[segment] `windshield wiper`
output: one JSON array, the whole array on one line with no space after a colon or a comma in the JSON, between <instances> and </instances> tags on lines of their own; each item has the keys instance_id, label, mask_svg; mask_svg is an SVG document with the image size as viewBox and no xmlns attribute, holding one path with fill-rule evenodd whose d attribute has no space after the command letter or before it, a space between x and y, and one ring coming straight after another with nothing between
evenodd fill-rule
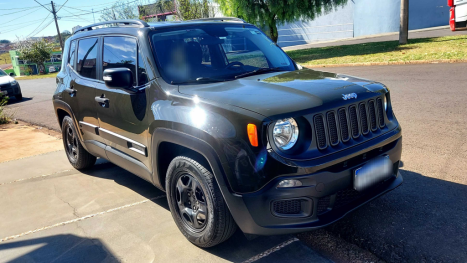
<instances>
[{"instance_id":1,"label":"windshield wiper","mask_svg":"<svg viewBox=\"0 0 467 263\"><path fill-rule=\"evenodd\" d=\"M222 82L226 81L225 79L221 79L206 77L199 77L195 79L192 79L176 83L172 83L175 84L186 84L191 83L208 82Z\"/></svg>"},{"instance_id":2,"label":"windshield wiper","mask_svg":"<svg viewBox=\"0 0 467 263\"><path fill-rule=\"evenodd\" d=\"M259 68L255 70L248 72L243 73L239 75L235 76L235 78L239 78L249 76L260 74L268 72L272 72L283 71L278 67L274 67L272 68Z\"/></svg>"}]
</instances>

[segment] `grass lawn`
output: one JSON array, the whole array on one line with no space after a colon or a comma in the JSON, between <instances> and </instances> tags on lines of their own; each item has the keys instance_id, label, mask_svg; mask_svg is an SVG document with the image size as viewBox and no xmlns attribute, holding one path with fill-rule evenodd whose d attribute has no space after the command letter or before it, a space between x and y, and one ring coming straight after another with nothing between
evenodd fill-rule
<instances>
[{"instance_id":1,"label":"grass lawn","mask_svg":"<svg viewBox=\"0 0 467 263\"><path fill-rule=\"evenodd\" d=\"M392 41L371 43L350 45L307 49L291 51L286 52L290 57L300 64L309 66L318 65L343 64L377 62L400 62L419 61L424 60L428 61L443 60L462 60L467 59L467 35L455 36L433 38L415 39L411 39L408 44L399 46L397 41Z\"/></svg>"},{"instance_id":2,"label":"grass lawn","mask_svg":"<svg viewBox=\"0 0 467 263\"><path fill-rule=\"evenodd\" d=\"M9 52L5 52L7 53L0 54L0 65L7 64L11 64L11 58Z\"/></svg>"},{"instance_id":3,"label":"grass lawn","mask_svg":"<svg viewBox=\"0 0 467 263\"><path fill-rule=\"evenodd\" d=\"M51 78L55 78L57 76L58 72L56 72L54 73L47 74L41 75L35 75L25 76L15 77L16 80L27 80L34 79Z\"/></svg>"}]
</instances>

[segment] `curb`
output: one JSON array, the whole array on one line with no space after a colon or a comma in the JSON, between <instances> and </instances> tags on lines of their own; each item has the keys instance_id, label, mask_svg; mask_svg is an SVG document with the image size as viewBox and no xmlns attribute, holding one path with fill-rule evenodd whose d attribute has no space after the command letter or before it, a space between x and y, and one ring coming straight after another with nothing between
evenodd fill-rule
<instances>
[{"instance_id":1,"label":"curb","mask_svg":"<svg viewBox=\"0 0 467 263\"><path fill-rule=\"evenodd\" d=\"M450 63L462 63L467 62L467 59L447 59L443 60L429 60L407 61L401 61L379 62L372 62L358 63L336 64L331 64L313 65L309 65L299 64L301 65L308 68L313 68L336 67L344 67L367 66L375 66L398 65L404 65L427 64Z\"/></svg>"}]
</instances>

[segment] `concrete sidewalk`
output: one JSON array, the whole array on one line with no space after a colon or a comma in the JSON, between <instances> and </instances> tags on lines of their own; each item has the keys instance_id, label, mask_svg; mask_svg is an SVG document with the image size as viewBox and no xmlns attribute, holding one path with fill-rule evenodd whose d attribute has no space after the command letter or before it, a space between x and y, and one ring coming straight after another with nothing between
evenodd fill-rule
<instances>
[{"instance_id":1,"label":"concrete sidewalk","mask_svg":"<svg viewBox=\"0 0 467 263\"><path fill-rule=\"evenodd\" d=\"M355 38L346 39L313 43L301 45L285 47L283 50L288 51L304 49L346 45L360 44L374 42L395 41L399 39L399 32L394 32L392 33L388 33L376 35L359 37ZM461 35L467 35L467 30L461 30L453 32L449 29L449 26L440 26L442 27L426 28L428 29L410 30L409 33L409 39L427 38L448 36Z\"/></svg>"},{"instance_id":2,"label":"concrete sidewalk","mask_svg":"<svg viewBox=\"0 0 467 263\"><path fill-rule=\"evenodd\" d=\"M188 242L178 229L171 216L165 194L147 182L128 172L100 158L92 169L82 172L73 169L69 164L64 151L62 150L0 163L0 212L0 262L120 262L245 262L330 262L292 236L260 237L250 241L239 231L229 240L213 248L201 249Z\"/></svg>"}]
</instances>

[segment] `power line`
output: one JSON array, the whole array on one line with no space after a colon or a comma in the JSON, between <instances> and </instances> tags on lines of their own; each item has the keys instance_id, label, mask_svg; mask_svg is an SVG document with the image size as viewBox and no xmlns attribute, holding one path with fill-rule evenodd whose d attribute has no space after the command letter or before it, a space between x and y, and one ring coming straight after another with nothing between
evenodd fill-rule
<instances>
[{"instance_id":1,"label":"power line","mask_svg":"<svg viewBox=\"0 0 467 263\"><path fill-rule=\"evenodd\" d=\"M51 21L39 31L32 35L31 37L34 37L35 36L44 30L51 24L54 22L54 19L51 19Z\"/></svg>"},{"instance_id":2,"label":"power line","mask_svg":"<svg viewBox=\"0 0 467 263\"><path fill-rule=\"evenodd\" d=\"M92 22L78 15L76 15L72 13L65 9L63 10L75 17L80 18L83 20L87 21L91 23L92 23Z\"/></svg>"},{"instance_id":3,"label":"power line","mask_svg":"<svg viewBox=\"0 0 467 263\"><path fill-rule=\"evenodd\" d=\"M53 12L47 8L36 0L33 0L36 2L50 12Z\"/></svg>"},{"instance_id":4,"label":"power line","mask_svg":"<svg viewBox=\"0 0 467 263\"><path fill-rule=\"evenodd\" d=\"M50 16L50 12L37 27L25 38L27 38L35 32L45 21L45 19L46 21L49 16Z\"/></svg>"},{"instance_id":5,"label":"power line","mask_svg":"<svg viewBox=\"0 0 467 263\"><path fill-rule=\"evenodd\" d=\"M32 6L28 7L16 8L0 9L1 10L5 10L9 11L10 10L25 9L35 8L38 6ZM44 5L48 5L50 4L46 4Z\"/></svg>"},{"instance_id":6,"label":"power line","mask_svg":"<svg viewBox=\"0 0 467 263\"><path fill-rule=\"evenodd\" d=\"M24 16L28 16L28 15L33 13L41 9L36 9L31 12L23 16L18 17L5 23L2 23L2 25L4 25L16 20L17 20L24 17Z\"/></svg>"},{"instance_id":7,"label":"power line","mask_svg":"<svg viewBox=\"0 0 467 263\"><path fill-rule=\"evenodd\" d=\"M58 10L55 12L59 12L65 5L69 0L66 0L64 4L62 4Z\"/></svg>"},{"instance_id":8,"label":"power line","mask_svg":"<svg viewBox=\"0 0 467 263\"><path fill-rule=\"evenodd\" d=\"M14 14L27 11L33 9L40 8L38 7L34 7L30 8L14 12L5 14L1 14L1 16L5 16Z\"/></svg>"},{"instance_id":9,"label":"power line","mask_svg":"<svg viewBox=\"0 0 467 263\"><path fill-rule=\"evenodd\" d=\"M107 9L110 9L108 8L103 8L103 9L91 12L88 11L88 13L84 13L78 14L76 15L86 15L94 13L103 11ZM138 0L133 0L135 1L127 2L122 4L117 6L117 7L122 6L136 2L140 1ZM62 16L62 18L69 17L71 16ZM68 8L70 7L65 7Z\"/></svg>"}]
</instances>

